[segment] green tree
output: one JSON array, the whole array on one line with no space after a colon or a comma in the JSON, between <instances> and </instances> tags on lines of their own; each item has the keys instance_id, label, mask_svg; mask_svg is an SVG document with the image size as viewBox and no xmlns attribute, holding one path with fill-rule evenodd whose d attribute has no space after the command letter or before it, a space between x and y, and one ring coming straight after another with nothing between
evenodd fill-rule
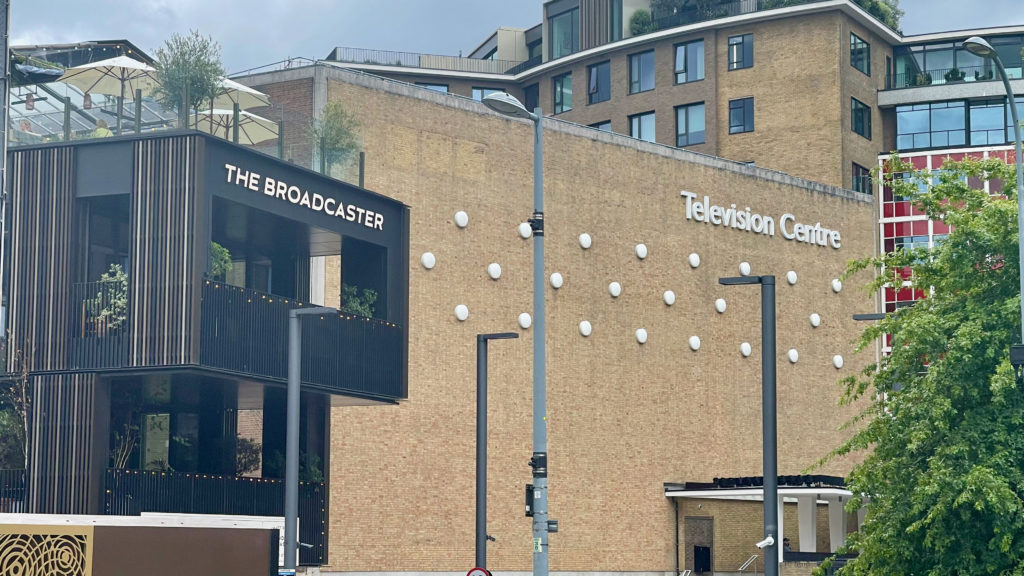
<instances>
[{"instance_id":1,"label":"green tree","mask_svg":"<svg viewBox=\"0 0 1024 576\"><path fill-rule=\"evenodd\" d=\"M919 210L954 227L947 238L932 249L916 248L851 263L848 275L868 268L881 271L869 287L872 293L901 286L907 269L912 269L906 289L924 290L929 297L889 315L864 332L858 347L872 349L878 340L890 334L892 353L844 382L844 402L862 402L866 407L854 421L855 433L834 455L865 451L866 457L850 472L849 489L868 498L865 524L849 540L848 549L860 553L839 574L860 576L987 574L1024 575L1024 387L1018 385L1008 358L1010 344L1019 342L1020 310L1017 213L1014 168L996 159L947 162L930 185L906 163L895 157L889 164L885 183L896 196L911 197ZM983 180L1002 185L1002 194L988 195L979 184Z\"/></svg>"},{"instance_id":2,"label":"green tree","mask_svg":"<svg viewBox=\"0 0 1024 576\"><path fill-rule=\"evenodd\" d=\"M319 119L315 120L310 127L310 134L314 144L320 154L320 173L327 173L333 165L347 160L358 148L356 133L360 123L353 115L346 111L340 101L331 101L324 106Z\"/></svg>"},{"instance_id":3,"label":"green tree","mask_svg":"<svg viewBox=\"0 0 1024 576\"><path fill-rule=\"evenodd\" d=\"M27 340L20 349L16 349L9 374L0 383L0 469L27 469L29 449L29 439L28 432L32 401L31 387L29 381L29 361L35 351Z\"/></svg>"},{"instance_id":4,"label":"green tree","mask_svg":"<svg viewBox=\"0 0 1024 576\"><path fill-rule=\"evenodd\" d=\"M225 73L221 60L221 47L212 37L204 37L195 29L185 36L174 34L166 40L164 46L156 50L156 76L159 85L156 92L157 99L166 107L177 109L182 123L187 119L190 110L201 108L204 103L209 103L217 94L220 88L220 81Z\"/></svg>"},{"instance_id":5,"label":"green tree","mask_svg":"<svg viewBox=\"0 0 1024 576\"><path fill-rule=\"evenodd\" d=\"M900 22L904 13L899 7L899 0L854 0L855 3L865 9L868 13L877 18L884 24L893 30L900 31Z\"/></svg>"},{"instance_id":6,"label":"green tree","mask_svg":"<svg viewBox=\"0 0 1024 576\"><path fill-rule=\"evenodd\" d=\"M344 284L342 286L342 312L367 317L373 317L378 294L375 290L369 289L361 289L357 286Z\"/></svg>"},{"instance_id":7,"label":"green tree","mask_svg":"<svg viewBox=\"0 0 1024 576\"><path fill-rule=\"evenodd\" d=\"M210 265L209 265L211 277L222 282L225 278L227 273L231 271L233 265L229 251L219 243L215 242L211 242L209 252Z\"/></svg>"},{"instance_id":8,"label":"green tree","mask_svg":"<svg viewBox=\"0 0 1024 576\"><path fill-rule=\"evenodd\" d=\"M636 36L646 34L655 31L655 29L650 12L644 9L637 9L630 18L630 31L633 36Z\"/></svg>"}]
</instances>

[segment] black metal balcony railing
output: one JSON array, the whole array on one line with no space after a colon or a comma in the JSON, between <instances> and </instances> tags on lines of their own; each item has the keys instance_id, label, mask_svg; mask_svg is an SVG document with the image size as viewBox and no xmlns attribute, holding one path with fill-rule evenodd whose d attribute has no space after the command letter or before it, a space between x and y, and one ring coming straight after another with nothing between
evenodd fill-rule
<instances>
[{"instance_id":1,"label":"black metal balcony railing","mask_svg":"<svg viewBox=\"0 0 1024 576\"><path fill-rule=\"evenodd\" d=\"M456 56L437 55L369 49L337 47L331 53L327 60L356 64L389 66L476 73L515 74L512 70L522 67L524 61L489 60Z\"/></svg>"},{"instance_id":2,"label":"black metal balcony railing","mask_svg":"<svg viewBox=\"0 0 1024 576\"><path fill-rule=\"evenodd\" d=\"M0 513L20 513L25 512L26 472L24 469L2 469L0 472Z\"/></svg>"},{"instance_id":3,"label":"black metal balcony railing","mask_svg":"<svg viewBox=\"0 0 1024 576\"><path fill-rule=\"evenodd\" d=\"M962 83L980 81L999 80L998 74L992 66L969 66L961 68L934 69L925 71L900 73L888 75L886 79L886 89L893 89Z\"/></svg>"},{"instance_id":4,"label":"black metal balcony railing","mask_svg":"<svg viewBox=\"0 0 1024 576\"><path fill-rule=\"evenodd\" d=\"M109 368L125 366L127 359L128 342L127 333L128 321L127 288L126 284L116 281L72 284L70 292L71 316L71 368Z\"/></svg>"},{"instance_id":5,"label":"black metal balcony railing","mask_svg":"<svg viewBox=\"0 0 1024 576\"><path fill-rule=\"evenodd\" d=\"M365 396L395 398L404 396L404 370L402 364L404 331L399 325L381 320L343 314L337 315L306 317L302 323L302 361L301 370L303 385L316 387L329 392L350 392ZM267 293L206 280L202 290L200 361L201 365L282 380L287 379L288 311L309 304Z\"/></svg>"},{"instance_id":6,"label":"black metal balcony railing","mask_svg":"<svg viewBox=\"0 0 1024 576\"><path fill-rule=\"evenodd\" d=\"M283 480L175 472L108 469L105 475L105 513L113 515L138 515L145 512L283 517L285 484ZM327 507L327 493L324 483L299 482L299 542L312 545L312 548L300 547L300 565L322 565L325 559Z\"/></svg>"}]
</instances>

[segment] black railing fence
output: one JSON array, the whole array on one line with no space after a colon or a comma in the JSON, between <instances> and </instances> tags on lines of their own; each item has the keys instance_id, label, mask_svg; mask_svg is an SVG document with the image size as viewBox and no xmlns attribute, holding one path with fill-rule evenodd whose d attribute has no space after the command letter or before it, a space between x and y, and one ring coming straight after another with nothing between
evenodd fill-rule
<instances>
[{"instance_id":1,"label":"black railing fence","mask_svg":"<svg viewBox=\"0 0 1024 576\"><path fill-rule=\"evenodd\" d=\"M127 283L115 280L72 284L70 292L71 320L71 354L72 368L112 368L125 366L127 361L128 304Z\"/></svg>"},{"instance_id":2,"label":"black railing fence","mask_svg":"<svg viewBox=\"0 0 1024 576\"><path fill-rule=\"evenodd\" d=\"M898 73L889 75L886 79L886 88L891 89L960 83L964 82L987 81L1000 79L994 67L989 66L968 66L960 68L933 69L925 71Z\"/></svg>"},{"instance_id":3,"label":"black railing fence","mask_svg":"<svg viewBox=\"0 0 1024 576\"><path fill-rule=\"evenodd\" d=\"M518 61L481 59L458 56L437 55L369 49L337 47L331 53L327 59L331 61L369 65L376 65L478 73L513 74L512 69L520 67L524 62Z\"/></svg>"},{"instance_id":4,"label":"black railing fence","mask_svg":"<svg viewBox=\"0 0 1024 576\"><path fill-rule=\"evenodd\" d=\"M404 396L402 359L404 330L396 324L377 319L343 314L307 317L302 320L302 384L332 392L353 393L364 396L395 398ZM292 299L208 280L203 284L200 356L201 364L232 371L283 380L287 379L288 335L288 310L313 305Z\"/></svg>"},{"instance_id":5,"label":"black railing fence","mask_svg":"<svg viewBox=\"0 0 1024 576\"><path fill-rule=\"evenodd\" d=\"M23 469L0 469L0 513L20 513L25 512L26 479L26 471Z\"/></svg>"},{"instance_id":6,"label":"black railing fence","mask_svg":"<svg viewBox=\"0 0 1024 576\"><path fill-rule=\"evenodd\" d=\"M105 513L113 515L136 515L147 512L283 517L285 485L283 480L175 472L108 469L105 476ZM300 546L300 565L322 565L325 560L327 508L327 493L324 483L299 482L299 542L313 547Z\"/></svg>"}]
</instances>

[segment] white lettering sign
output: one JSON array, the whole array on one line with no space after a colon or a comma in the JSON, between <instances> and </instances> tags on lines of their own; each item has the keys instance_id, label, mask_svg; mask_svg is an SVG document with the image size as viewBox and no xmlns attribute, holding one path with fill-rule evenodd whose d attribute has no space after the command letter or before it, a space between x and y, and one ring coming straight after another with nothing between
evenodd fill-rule
<instances>
[{"instance_id":1,"label":"white lettering sign","mask_svg":"<svg viewBox=\"0 0 1024 576\"><path fill-rule=\"evenodd\" d=\"M383 230L384 218L382 214L351 204L345 204L333 198L326 197L318 193L301 189L282 180L276 180L251 171L247 171L230 164L225 164L228 183L234 184L255 192L262 190L262 194L351 222L363 225L372 229Z\"/></svg>"},{"instance_id":2,"label":"white lettering sign","mask_svg":"<svg viewBox=\"0 0 1024 576\"><path fill-rule=\"evenodd\" d=\"M770 216L765 216L751 211L749 207L737 208L737 204L731 204L727 207L711 204L709 196L698 197L695 193L681 190L681 196L686 199L686 219L716 226L720 226L767 236L775 236L776 228L776 220ZM784 239L825 247L830 246L835 249L841 248L841 236L839 231L823 227L820 222L814 224L800 223L792 213L785 213L778 219L778 227Z\"/></svg>"}]
</instances>

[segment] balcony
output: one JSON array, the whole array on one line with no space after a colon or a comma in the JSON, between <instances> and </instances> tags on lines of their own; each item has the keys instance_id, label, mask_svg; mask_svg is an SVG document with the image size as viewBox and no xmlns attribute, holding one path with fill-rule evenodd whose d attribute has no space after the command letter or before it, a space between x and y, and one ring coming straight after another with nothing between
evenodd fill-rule
<instances>
[{"instance_id":1,"label":"balcony","mask_svg":"<svg viewBox=\"0 0 1024 576\"><path fill-rule=\"evenodd\" d=\"M198 327L199 353L191 364L248 377L283 383L287 380L288 358L288 310L311 305L295 299L203 279ZM371 398L403 398L403 365L404 331L401 326L387 321L345 314L305 318L302 323L302 381L304 389ZM72 370L129 368L129 350L133 336L127 287L116 282L75 283L71 289L71 320L70 357Z\"/></svg>"},{"instance_id":2,"label":"balcony","mask_svg":"<svg viewBox=\"0 0 1024 576\"><path fill-rule=\"evenodd\" d=\"M177 472L110 469L105 472L104 491L104 513L110 515L138 515L145 512L283 517L285 484L283 480ZM299 554L301 565L321 565L325 563L327 491L323 483L299 482L299 542L310 546L301 546Z\"/></svg>"}]
</instances>

